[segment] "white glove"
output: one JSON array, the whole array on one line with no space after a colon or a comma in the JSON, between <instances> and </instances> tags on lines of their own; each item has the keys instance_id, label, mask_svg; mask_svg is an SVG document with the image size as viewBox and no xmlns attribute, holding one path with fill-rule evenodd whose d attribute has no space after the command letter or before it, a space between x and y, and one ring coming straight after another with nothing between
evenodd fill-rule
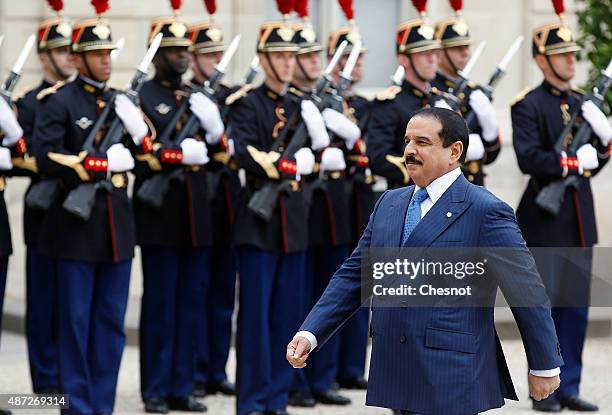
<instances>
[{"instance_id":1,"label":"white glove","mask_svg":"<svg viewBox=\"0 0 612 415\"><path fill-rule=\"evenodd\" d=\"M330 147L323 150L320 166L321 171L342 171L346 169L346 165L343 153L341 149L333 147Z\"/></svg>"},{"instance_id":2,"label":"white glove","mask_svg":"<svg viewBox=\"0 0 612 415\"><path fill-rule=\"evenodd\" d=\"M498 125L495 111L490 101L482 91L477 89L472 92L469 97L469 104L475 114L482 129L482 138L488 142L492 142L496 140L498 136Z\"/></svg>"},{"instance_id":3,"label":"white glove","mask_svg":"<svg viewBox=\"0 0 612 415\"><path fill-rule=\"evenodd\" d=\"M440 99L436 101L435 100L434 107L438 108L442 108L450 110L452 110L452 109L446 101L442 99Z\"/></svg>"},{"instance_id":4,"label":"white glove","mask_svg":"<svg viewBox=\"0 0 612 415\"><path fill-rule=\"evenodd\" d=\"M579 171L582 175L583 170L592 170L596 169L599 165L597 150L590 144L583 144L576 152L576 156L578 160L579 167Z\"/></svg>"},{"instance_id":5,"label":"white glove","mask_svg":"<svg viewBox=\"0 0 612 415\"><path fill-rule=\"evenodd\" d=\"M326 129L324 120L320 112L311 100L301 100L301 115L306 125L312 144L311 146L314 151L319 150L328 146L330 142L330 139Z\"/></svg>"},{"instance_id":6,"label":"white glove","mask_svg":"<svg viewBox=\"0 0 612 415\"><path fill-rule=\"evenodd\" d=\"M140 145L143 138L147 135L148 129L141 112L135 104L124 94L118 94L115 100L115 111L125 128L132 138L136 145Z\"/></svg>"},{"instance_id":7,"label":"white glove","mask_svg":"<svg viewBox=\"0 0 612 415\"><path fill-rule=\"evenodd\" d=\"M106 154L108 162L108 171L113 172L123 172L128 171L133 169L135 164L134 160L130 152L123 144L118 143L113 145L107 150Z\"/></svg>"},{"instance_id":8,"label":"white glove","mask_svg":"<svg viewBox=\"0 0 612 415\"><path fill-rule=\"evenodd\" d=\"M361 137L361 131L357 125L351 121L343 114L330 108L323 109L322 115L326 125L331 131L345 140L346 146L351 151L356 141Z\"/></svg>"},{"instance_id":9,"label":"white glove","mask_svg":"<svg viewBox=\"0 0 612 415\"><path fill-rule=\"evenodd\" d=\"M207 148L204 142L196 140L192 138L186 138L181 142L182 158L182 165L204 165L209 162L209 156L208 158Z\"/></svg>"},{"instance_id":10,"label":"white glove","mask_svg":"<svg viewBox=\"0 0 612 415\"><path fill-rule=\"evenodd\" d=\"M11 170L13 166L12 163L11 158L11 154L9 149L4 147L0 147L0 170Z\"/></svg>"},{"instance_id":11,"label":"white glove","mask_svg":"<svg viewBox=\"0 0 612 415\"><path fill-rule=\"evenodd\" d=\"M466 155L466 161L475 161L480 160L484 157L485 149L480 136L477 134L471 133L473 134L469 134L469 142Z\"/></svg>"},{"instance_id":12,"label":"white glove","mask_svg":"<svg viewBox=\"0 0 612 415\"><path fill-rule=\"evenodd\" d=\"M9 105L5 100L0 98L0 129L4 132L5 136L2 144L9 147L15 144L23 135L23 131L17 120L15 114Z\"/></svg>"},{"instance_id":13,"label":"white glove","mask_svg":"<svg viewBox=\"0 0 612 415\"><path fill-rule=\"evenodd\" d=\"M588 100L581 105L582 113L583 117L590 125L593 131L599 138L604 146L608 146L612 138L612 128L605 114L590 100Z\"/></svg>"},{"instance_id":14,"label":"white glove","mask_svg":"<svg viewBox=\"0 0 612 415\"><path fill-rule=\"evenodd\" d=\"M304 147L295 153L294 158L295 156L297 171L297 175L308 175L312 173L314 168L315 160L314 155L310 148Z\"/></svg>"},{"instance_id":15,"label":"white glove","mask_svg":"<svg viewBox=\"0 0 612 415\"><path fill-rule=\"evenodd\" d=\"M206 140L209 144L214 145L220 141L224 131L224 127L218 107L213 101L200 92L191 94L190 99L190 109L192 113L198 117L201 126L206 132Z\"/></svg>"},{"instance_id":16,"label":"white glove","mask_svg":"<svg viewBox=\"0 0 612 415\"><path fill-rule=\"evenodd\" d=\"M230 139L227 140L228 151L227 149L229 155L232 156L236 155L235 154L235 145L234 140L230 138Z\"/></svg>"}]
</instances>

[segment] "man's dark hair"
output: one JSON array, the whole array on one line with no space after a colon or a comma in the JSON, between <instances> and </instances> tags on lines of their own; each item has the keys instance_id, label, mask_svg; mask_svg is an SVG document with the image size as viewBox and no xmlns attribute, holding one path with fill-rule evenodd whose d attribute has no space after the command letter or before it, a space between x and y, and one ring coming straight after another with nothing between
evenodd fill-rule
<instances>
[{"instance_id":1,"label":"man's dark hair","mask_svg":"<svg viewBox=\"0 0 612 415\"><path fill-rule=\"evenodd\" d=\"M469 140L469 130L462 116L456 112L444 108L432 107L419 110L412 117L423 117L432 118L436 120L441 124L442 128L438 133L444 148L448 147L453 143L460 140L463 144L463 151L459 160L462 164L465 160Z\"/></svg>"}]
</instances>

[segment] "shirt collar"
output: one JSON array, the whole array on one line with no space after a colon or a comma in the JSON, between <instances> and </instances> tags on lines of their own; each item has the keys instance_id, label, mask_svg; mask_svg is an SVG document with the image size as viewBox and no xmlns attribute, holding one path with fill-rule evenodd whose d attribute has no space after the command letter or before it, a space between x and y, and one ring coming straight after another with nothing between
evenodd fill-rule
<instances>
[{"instance_id":1,"label":"shirt collar","mask_svg":"<svg viewBox=\"0 0 612 415\"><path fill-rule=\"evenodd\" d=\"M434 205L446 191L462 173L460 167L458 167L432 181L426 188L429 198ZM414 193L420 189L420 186L415 185Z\"/></svg>"},{"instance_id":2,"label":"shirt collar","mask_svg":"<svg viewBox=\"0 0 612 415\"><path fill-rule=\"evenodd\" d=\"M92 86L99 90L104 90L106 86L106 82L99 82L92 79L81 74L79 76L82 80L83 82Z\"/></svg>"}]
</instances>

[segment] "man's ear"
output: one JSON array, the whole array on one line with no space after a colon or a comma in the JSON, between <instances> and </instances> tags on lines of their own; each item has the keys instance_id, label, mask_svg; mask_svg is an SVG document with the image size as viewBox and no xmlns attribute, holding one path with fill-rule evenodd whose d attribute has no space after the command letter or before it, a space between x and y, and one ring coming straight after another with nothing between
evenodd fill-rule
<instances>
[{"instance_id":1,"label":"man's ear","mask_svg":"<svg viewBox=\"0 0 612 415\"><path fill-rule=\"evenodd\" d=\"M450 145L451 153L451 161L454 162L459 162L459 161L464 150L464 146L462 142L460 141L456 141Z\"/></svg>"}]
</instances>

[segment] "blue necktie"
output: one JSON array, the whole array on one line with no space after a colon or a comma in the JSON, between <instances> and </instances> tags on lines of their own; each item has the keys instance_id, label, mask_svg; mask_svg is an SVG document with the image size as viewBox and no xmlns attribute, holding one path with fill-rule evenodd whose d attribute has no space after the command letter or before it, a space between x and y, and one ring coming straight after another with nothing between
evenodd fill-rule
<instances>
[{"instance_id":1,"label":"blue necktie","mask_svg":"<svg viewBox=\"0 0 612 415\"><path fill-rule=\"evenodd\" d=\"M419 188L413 195L408 207L403 230L402 237L402 242L401 246L405 246L406 243L410 235L418 223L421 219L421 203L428 198L428 194L426 188Z\"/></svg>"}]
</instances>

